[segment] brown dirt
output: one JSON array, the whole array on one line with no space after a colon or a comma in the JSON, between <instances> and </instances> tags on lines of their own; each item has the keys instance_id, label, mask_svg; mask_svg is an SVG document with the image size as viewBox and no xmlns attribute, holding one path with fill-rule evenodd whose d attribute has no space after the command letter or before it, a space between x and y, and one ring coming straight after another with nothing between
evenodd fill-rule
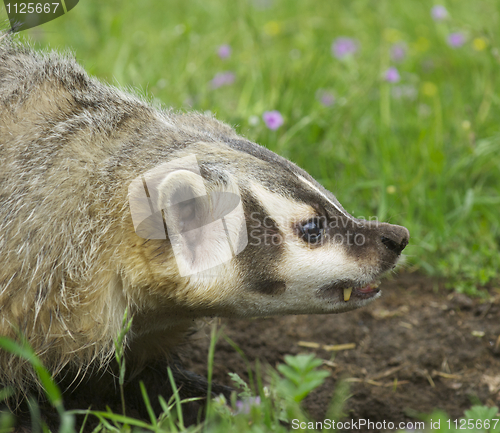
<instances>
[{"instance_id":1,"label":"brown dirt","mask_svg":"<svg viewBox=\"0 0 500 433\"><path fill-rule=\"evenodd\" d=\"M235 342L254 366L257 359L274 367L283 361L285 355L312 352L326 361L324 367L332 373L325 383L305 400L304 406L313 419L320 420L324 418L337 382L343 378L350 383L350 397L345 405L346 420L366 419L375 422L395 422L417 420L420 413L428 413L437 408L446 411L452 420L462 417L463 411L476 403L500 406L500 289L490 288L491 299L485 301L446 291L439 282L416 274L404 274L382 284L383 296L368 307L340 315L294 316L248 320L222 320L225 334ZM226 341L220 339L216 346L214 380L223 384L232 385L227 373L236 371L243 379L248 379L245 362ZM206 376L208 338L198 338L190 348L186 368ZM355 349L334 352L323 349L322 345L337 345L355 343ZM316 343L319 348L304 348L300 342Z\"/></svg>"}]
</instances>

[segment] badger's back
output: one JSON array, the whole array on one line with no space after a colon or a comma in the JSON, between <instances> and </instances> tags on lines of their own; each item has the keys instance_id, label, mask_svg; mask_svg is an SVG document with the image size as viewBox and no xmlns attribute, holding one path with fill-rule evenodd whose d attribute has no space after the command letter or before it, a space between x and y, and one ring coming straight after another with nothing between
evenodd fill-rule
<instances>
[{"instance_id":1,"label":"badger's back","mask_svg":"<svg viewBox=\"0 0 500 433\"><path fill-rule=\"evenodd\" d=\"M15 337L21 332L52 372L56 372L69 363L74 363L77 370L90 365L91 361L106 362L113 350L113 340L120 328L124 312L130 301L121 289L120 275L123 257L130 246L124 234L130 227L130 219L126 210L128 185L132 179L158 162L158 158L184 143L202 140L213 141L222 134L231 138L235 136L232 130L218 121L196 115L184 116L151 108L141 99L90 78L71 56L36 52L32 48L17 44L6 34L0 37L0 260L0 334ZM0 351L0 384L22 385L30 375L30 369L4 351Z\"/></svg>"}]
</instances>

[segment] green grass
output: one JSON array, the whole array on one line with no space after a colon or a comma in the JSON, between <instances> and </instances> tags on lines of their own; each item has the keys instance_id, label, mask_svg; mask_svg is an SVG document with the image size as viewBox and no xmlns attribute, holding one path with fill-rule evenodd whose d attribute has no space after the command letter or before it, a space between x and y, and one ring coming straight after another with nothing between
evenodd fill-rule
<instances>
[{"instance_id":1,"label":"green grass","mask_svg":"<svg viewBox=\"0 0 500 433\"><path fill-rule=\"evenodd\" d=\"M358 216L370 216L409 227L413 237L406 251L411 268L450 278L455 288L471 292L497 277L500 263L500 73L500 3L495 0L479 0L475 2L445 1L450 18L438 24L429 16L433 1L381 1L256 0L180 1L174 0L108 1L84 0L67 15L28 32L42 46L72 50L90 73L120 86L130 86L170 107L215 112L218 118L234 125L238 132L296 162L336 194L347 210ZM331 55L331 42L340 35L355 38L361 46L357 54L346 62ZM261 118L263 111L277 109L285 116L285 124L275 132L267 129ZM231 85L212 90L210 83L216 72L233 71L237 80ZM398 41L407 44L407 57L399 64L390 60L390 47ZM446 41L448 33L461 30L468 39L461 48L451 48ZM394 85L383 81L382 74L390 66L397 66L402 80ZM316 97L321 88L332 93L337 101L330 107L323 106ZM231 44L232 55L223 61L215 54L219 44ZM406 96L396 97L402 88Z\"/></svg>"},{"instance_id":2,"label":"green grass","mask_svg":"<svg viewBox=\"0 0 500 433\"><path fill-rule=\"evenodd\" d=\"M66 411L61 398L61 391L26 342L17 343L4 337L0 340L0 348L29 361L37 373L44 387L47 398L57 411L61 424L59 433L83 432L89 417L96 417L100 423L92 432L153 432L157 433L188 432L195 433L199 432L214 433L238 432L259 433L269 432L284 433L291 431L352 431L350 427L339 427L338 422L343 426L352 421L343 410L349 395L349 384L344 381L337 382L330 406L322 421L312 421L300 407L300 402L323 383L331 373L322 367L323 361L312 354L301 354L294 356L285 356L285 363L277 365L277 371L267 367L270 385L263 388L260 373L256 379L257 387L254 391L236 374L231 374L235 387L240 392L232 394L231 401L227 401L221 396L209 402L206 408L206 418L202 424L184 427L181 406L186 400L180 400L177 391L168 403L159 395L163 412L157 419L145 388L141 382L142 395L150 417L149 421L139 420L126 415L107 411L78 410ZM466 430L500 433L500 413L497 407L475 405L464 412L464 417L454 420L438 409L428 415L420 414L417 419L405 422L409 430L397 430L404 433L418 427L418 431L456 433ZM30 399L30 413L32 420L33 432L50 432L40 417L40 411L36 400ZM14 420L9 413L0 412L0 433L12 433ZM219 334L214 324L209 354L209 379L212 373L214 348ZM124 317L123 332L118 336L116 344L120 347L130 322ZM84 423L78 431L75 426L76 414L85 415ZM0 402L11 394L9 389L0 389ZM173 377L169 371L172 389L176 389ZM390 429L398 428L396 424L389 422Z\"/></svg>"},{"instance_id":3,"label":"green grass","mask_svg":"<svg viewBox=\"0 0 500 433\"><path fill-rule=\"evenodd\" d=\"M224 433L232 431L262 432L271 431L279 433L288 431L284 423L299 422L306 423L310 421L300 406L300 402L315 389L319 388L331 372L321 368L323 361L312 354L302 354L285 357L285 363L278 365L278 371L267 367L267 373L270 377L270 387L264 387L259 373L255 384L251 383L253 390L236 374L231 374L235 387L240 392L232 394L231 401L227 401L221 396L208 402L206 406L206 418L202 424L185 427L181 407L183 403L197 399L181 400L170 369L169 378L175 393L167 403L162 396L157 397L164 412L157 418L151 405L145 386L141 383L142 396L150 418L149 422L127 416L124 403L121 414L109 411L81 410L67 411L64 407L61 391L32 349L22 338L17 342L6 337L0 337L0 348L30 362L36 372L43 387L47 399L57 412L60 422L59 433L77 433L75 415L85 415L84 423L79 430L84 432L88 417L96 417L100 423L93 432L130 432L135 431L164 433L169 432L199 432ZM331 419L338 420L344 416L342 409L347 398L348 388L346 383L340 381L334 394L332 407L328 414ZM121 358L124 338L130 327L131 322L125 314L122 331L116 339L117 354L116 358L120 367L119 388L123 395L122 373L126 371ZM41 420L39 406L35 399L30 398L28 402L34 432L50 432L45 423ZM209 395L210 394L215 344L220 335L214 323L213 328L208 360ZM9 433L13 431L14 420L10 413L0 411L0 433ZM0 390L0 402L12 395L12 390L5 388Z\"/></svg>"}]
</instances>

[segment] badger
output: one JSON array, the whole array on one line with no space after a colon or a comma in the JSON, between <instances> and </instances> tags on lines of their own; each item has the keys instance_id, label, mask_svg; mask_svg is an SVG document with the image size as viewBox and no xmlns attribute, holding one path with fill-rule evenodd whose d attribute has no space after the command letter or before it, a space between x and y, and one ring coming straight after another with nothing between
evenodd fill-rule
<instances>
[{"instance_id":1,"label":"badger","mask_svg":"<svg viewBox=\"0 0 500 433\"><path fill-rule=\"evenodd\" d=\"M345 211L334 195L292 162L237 134L233 128L209 116L193 112L177 112L157 107L140 97L89 77L70 55L38 51L4 33L0 35L0 335L19 340L22 336L68 395L95 382L101 396L106 385L116 394L114 362L115 341L122 328L126 311L133 321L125 340L128 383L132 388L147 375L159 393L170 386L163 366L176 366L176 378L185 397L206 393L206 382L179 367L177 353L198 318L213 317L252 317L292 314L324 314L341 313L364 306L380 296L380 277L395 267L409 239L409 231L401 226L355 218ZM12 387L24 395L40 388L31 364L4 350L0 350L0 387Z\"/></svg>"}]
</instances>

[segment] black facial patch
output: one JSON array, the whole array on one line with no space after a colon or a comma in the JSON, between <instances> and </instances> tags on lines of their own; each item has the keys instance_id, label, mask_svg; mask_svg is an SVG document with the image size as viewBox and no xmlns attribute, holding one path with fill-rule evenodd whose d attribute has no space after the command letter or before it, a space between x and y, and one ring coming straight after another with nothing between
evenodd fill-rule
<instances>
[{"instance_id":1,"label":"black facial patch","mask_svg":"<svg viewBox=\"0 0 500 433\"><path fill-rule=\"evenodd\" d=\"M280 230L276 222L260 203L254 198L252 194L245 191L241 191L241 194L247 227L249 245L264 247L272 247L279 254L283 248L284 236Z\"/></svg>"},{"instance_id":2,"label":"black facial patch","mask_svg":"<svg viewBox=\"0 0 500 433\"><path fill-rule=\"evenodd\" d=\"M283 234L279 229L277 224L274 220L254 197L249 193L241 191L243 206L247 225L248 243L246 247L241 253L237 255L238 265L244 276L245 283L248 290L257 291L265 295L276 295L284 292L286 288L285 283L276 279L277 272L277 268L281 262L285 239Z\"/></svg>"},{"instance_id":3,"label":"black facial patch","mask_svg":"<svg viewBox=\"0 0 500 433\"><path fill-rule=\"evenodd\" d=\"M258 292L262 294L271 296L276 295L280 295L286 291L286 284L282 281L261 281L257 282L253 282L249 289Z\"/></svg>"}]
</instances>

